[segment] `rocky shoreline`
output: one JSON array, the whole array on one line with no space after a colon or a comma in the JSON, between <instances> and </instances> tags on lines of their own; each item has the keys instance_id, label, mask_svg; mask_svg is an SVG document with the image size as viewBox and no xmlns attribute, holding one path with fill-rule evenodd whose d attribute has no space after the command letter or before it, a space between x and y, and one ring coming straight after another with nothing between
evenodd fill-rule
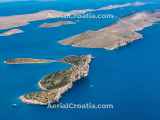
<instances>
[{"instance_id":1,"label":"rocky shoreline","mask_svg":"<svg viewBox=\"0 0 160 120\"><path fill-rule=\"evenodd\" d=\"M64 93L71 89L74 83L75 82L87 76L88 76L89 68L89 64L91 61L93 57L90 55L84 55L80 56L68 56L64 58L64 62L72 65L71 66L69 69L49 74L45 76L38 82L38 86L40 87L41 91L33 92L25 94L19 97L21 101L27 104L35 104L44 105L48 105L48 103L54 103L58 102Z\"/></svg>"}]
</instances>

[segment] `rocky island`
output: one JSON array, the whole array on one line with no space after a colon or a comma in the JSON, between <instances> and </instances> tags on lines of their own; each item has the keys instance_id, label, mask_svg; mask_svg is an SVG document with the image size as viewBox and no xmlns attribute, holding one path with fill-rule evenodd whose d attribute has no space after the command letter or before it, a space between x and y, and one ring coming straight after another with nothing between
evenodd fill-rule
<instances>
[{"instance_id":1,"label":"rocky island","mask_svg":"<svg viewBox=\"0 0 160 120\"><path fill-rule=\"evenodd\" d=\"M9 29L22 26L29 24L31 22L37 21L40 20L44 20L52 18L61 17L66 15L68 13L52 10L44 10L46 11L42 11L34 13L20 15L6 16L1 16L0 19L0 30L5 29Z\"/></svg>"},{"instance_id":2,"label":"rocky island","mask_svg":"<svg viewBox=\"0 0 160 120\"><path fill-rule=\"evenodd\" d=\"M20 99L25 103L30 104L47 105L50 103L54 103L58 102L62 95L71 88L72 88L74 82L83 78L87 76L89 71L89 63L91 62L92 56L90 55L84 55L80 56L68 56L63 59L65 63L71 64L71 67L68 69L53 73L51 73L45 76L40 80L38 84L41 89L41 91L34 92L23 94L25 95L20 96Z\"/></svg>"},{"instance_id":3,"label":"rocky island","mask_svg":"<svg viewBox=\"0 0 160 120\"><path fill-rule=\"evenodd\" d=\"M13 29L6 31L2 33L0 33L0 36L9 36L21 33L23 33L23 31L19 29Z\"/></svg>"},{"instance_id":4,"label":"rocky island","mask_svg":"<svg viewBox=\"0 0 160 120\"><path fill-rule=\"evenodd\" d=\"M71 45L76 47L95 48L102 48L106 49L111 50L127 45L129 43L142 38L144 36L141 34L137 32L147 27L151 26L155 23L160 21L160 12L158 11L155 12L143 12L137 13L127 17L121 19L116 23L110 26L108 26L99 30L95 31L88 31L72 37L64 40L59 41L60 44L65 45Z\"/></svg>"},{"instance_id":5,"label":"rocky island","mask_svg":"<svg viewBox=\"0 0 160 120\"><path fill-rule=\"evenodd\" d=\"M134 6L142 6L146 4L143 2L130 2L132 3L119 4L109 5L94 9L83 9L77 10L65 11L49 10L45 10L33 13L25 14L16 15L6 16L0 16L0 30L10 29L12 28L24 26L30 24L32 22L37 21L50 19L63 17L76 15L88 13L86 12L93 12L103 10L108 10L120 8Z\"/></svg>"},{"instance_id":6,"label":"rocky island","mask_svg":"<svg viewBox=\"0 0 160 120\"><path fill-rule=\"evenodd\" d=\"M41 63L47 63L58 62L56 60L44 59L40 59L26 58L17 58L13 59L8 59L5 61L4 62L4 63L9 64L27 64L38 63L36 64Z\"/></svg>"},{"instance_id":7,"label":"rocky island","mask_svg":"<svg viewBox=\"0 0 160 120\"><path fill-rule=\"evenodd\" d=\"M129 7L133 7L131 6L135 7L138 6L136 7L141 6L143 6L147 3L143 2L139 2L138 1L129 3L121 4L117 4L106 6L95 10L110 10L115 9Z\"/></svg>"},{"instance_id":8,"label":"rocky island","mask_svg":"<svg viewBox=\"0 0 160 120\"><path fill-rule=\"evenodd\" d=\"M59 21L57 22L45 23L40 25L41 28L52 28L66 25L75 24L77 23L70 21Z\"/></svg>"}]
</instances>

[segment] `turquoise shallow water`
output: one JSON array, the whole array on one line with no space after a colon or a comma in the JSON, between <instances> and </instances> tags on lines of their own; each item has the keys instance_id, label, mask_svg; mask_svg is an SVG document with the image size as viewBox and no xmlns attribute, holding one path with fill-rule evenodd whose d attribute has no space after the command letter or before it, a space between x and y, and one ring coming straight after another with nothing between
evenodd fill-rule
<instances>
[{"instance_id":1,"label":"turquoise shallow water","mask_svg":"<svg viewBox=\"0 0 160 120\"><path fill-rule=\"evenodd\" d=\"M68 46L63 46L58 44L57 41L82 32L88 30L95 30L114 22L118 19L104 20L98 21L96 20L81 20L75 25L64 26L56 28L46 29L41 29L36 26L46 21L39 21L23 27L21 29L25 30L25 33L9 37L0 37L0 89L1 93L0 98L0 120L7 120L13 119L18 120L30 120L37 119L42 120L47 119L56 119L63 120L67 119L74 120L88 119L97 120L97 119L104 120L143 120L160 119L159 115L160 97L159 93L160 89L159 85L160 81L159 71L160 65L160 58L159 53L160 49L159 45L160 43L159 38L160 24L157 24L140 32L144 34L144 38L125 47L114 51L108 51L101 49L93 49L75 48ZM89 102L96 103L110 103L114 105L114 109L110 110L66 110L60 109L52 110L41 106L25 105L18 100L18 96L29 91L34 91L38 90L37 83L44 74L67 68L68 65L58 63L38 65L6 65L2 63L6 58L23 57L48 58L61 58L67 55L74 54L78 55L91 53L95 58L91 64L91 68L88 77L83 80L76 83L72 90L71 90L62 98L60 102L65 103L85 103ZM8 15L28 13L46 9L69 10L74 9L91 8L95 8L109 4L118 3L116 0L107 2L103 0L100 2L88 0L86 1L78 1L79 5L69 1L63 0L51 3L28 2L22 3L17 2L15 3L10 3L0 4L0 15ZM129 8L113 10L105 12L96 12L96 14L101 13L111 13L120 17L128 15L134 12L146 10L152 10L160 8L160 5L158 3L138 8L129 7ZM12 107L12 104L17 104L17 107ZM122 3L127 2L124 0L118 2ZM53 20L46 20L51 21Z\"/></svg>"}]
</instances>

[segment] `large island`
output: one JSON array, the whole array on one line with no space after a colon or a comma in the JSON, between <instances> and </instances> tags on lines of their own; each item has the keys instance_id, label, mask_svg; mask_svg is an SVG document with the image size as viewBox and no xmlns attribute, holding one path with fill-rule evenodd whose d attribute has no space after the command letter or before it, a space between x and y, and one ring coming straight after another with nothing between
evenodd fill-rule
<instances>
[{"instance_id":1,"label":"large island","mask_svg":"<svg viewBox=\"0 0 160 120\"><path fill-rule=\"evenodd\" d=\"M76 10L66 11L50 10L43 10L38 12L26 14L15 15L7 16L0 16L0 30L6 30L24 26L30 24L32 22L37 21L51 19L58 18L62 17L61 18L67 17L66 18L69 16L73 16L87 13L88 12L93 12L103 10L108 10L120 8L127 7L135 6L134 7L138 6L142 6L146 4L143 2L130 2L132 3L119 4L109 5L94 9L84 9Z\"/></svg>"},{"instance_id":2,"label":"large island","mask_svg":"<svg viewBox=\"0 0 160 120\"><path fill-rule=\"evenodd\" d=\"M54 103L58 102L62 95L63 94L71 88L72 88L74 82L83 78L87 76L89 71L89 63L91 62L92 56L90 55L83 55L81 56L68 56L63 59L65 63L70 64L71 64L71 67L68 69L53 73L51 73L45 76L40 80L38 84L41 89L41 91L34 92L23 94L25 95L20 96L20 99L25 103L29 104L33 104L46 105L50 103Z\"/></svg>"},{"instance_id":3,"label":"large island","mask_svg":"<svg viewBox=\"0 0 160 120\"><path fill-rule=\"evenodd\" d=\"M64 40L59 41L60 44L67 45L71 45L76 47L95 48L102 48L110 50L112 50L119 47L127 45L129 43L142 38L144 36L141 34L137 32L147 27L152 26L155 22L159 22L160 20L160 12L158 11L156 12L143 12L137 13L127 17L121 19L116 23L110 26L106 26L105 28L95 31L88 31L72 37Z\"/></svg>"}]
</instances>

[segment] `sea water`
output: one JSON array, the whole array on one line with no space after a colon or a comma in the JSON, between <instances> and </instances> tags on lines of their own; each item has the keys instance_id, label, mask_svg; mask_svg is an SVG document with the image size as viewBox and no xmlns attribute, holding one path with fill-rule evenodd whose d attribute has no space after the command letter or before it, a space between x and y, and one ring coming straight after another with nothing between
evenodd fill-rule
<instances>
[{"instance_id":1,"label":"sea water","mask_svg":"<svg viewBox=\"0 0 160 120\"><path fill-rule=\"evenodd\" d=\"M58 44L58 41L83 32L89 30L96 30L116 22L119 19L115 18L116 19L103 19L99 20L91 19L82 19L78 20L72 19L77 22L77 24L45 29L37 27L42 23L47 22L58 21L58 19L38 21L20 28L25 31L23 34L19 34L7 37L0 37L0 89L1 93L0 98L0 120L8 120L12 119L19 120L46 120L51 119L66 120L79 120L83 119L98 120L154 120L160 118L159 114L160 98L159 92L160 90L159 83L160 85L160 57L159 53L160 49L159 33L160 29L160 24L156 24L140 32L144 35L144 38L140 40L130 44L125 47L113 51L109 51L102 49L75 48L70 46L65 46ZM68 68L69 66L61 63L43 64L17 65L7 65L2 62L8 58L26 57L39 58L58 59L68 55L82 55L84 54L91 54L95 57L90 66L90 71L88 77L74 84L73 88L63 96L60 102L63 103L73 103L81 104L90 102L96 104L114 104L114 109L89 110L73 109L48 109L44 106L26 105L17 98L25 93L39 90L37 83L46 74ZM52 2L25 2L3 3L0 4L0 15L2 16L18 14L23 14L35 12L42 10L53 9L67 11L76 9L95 8L101 7L107 5L119 3L133 2L133 0L119 0L121 1L113 0L108 1L102 0L77 0L77 2L69 0L59 0ZM95 12L95 14L101 14L105 13L112 14L121 18L135 12L159 9L160 5L157 1L151 1L156 3L140 7L131 7L112 10ZM16 103L16 107L12 105Z\"/></svg>"}]
</instances>

